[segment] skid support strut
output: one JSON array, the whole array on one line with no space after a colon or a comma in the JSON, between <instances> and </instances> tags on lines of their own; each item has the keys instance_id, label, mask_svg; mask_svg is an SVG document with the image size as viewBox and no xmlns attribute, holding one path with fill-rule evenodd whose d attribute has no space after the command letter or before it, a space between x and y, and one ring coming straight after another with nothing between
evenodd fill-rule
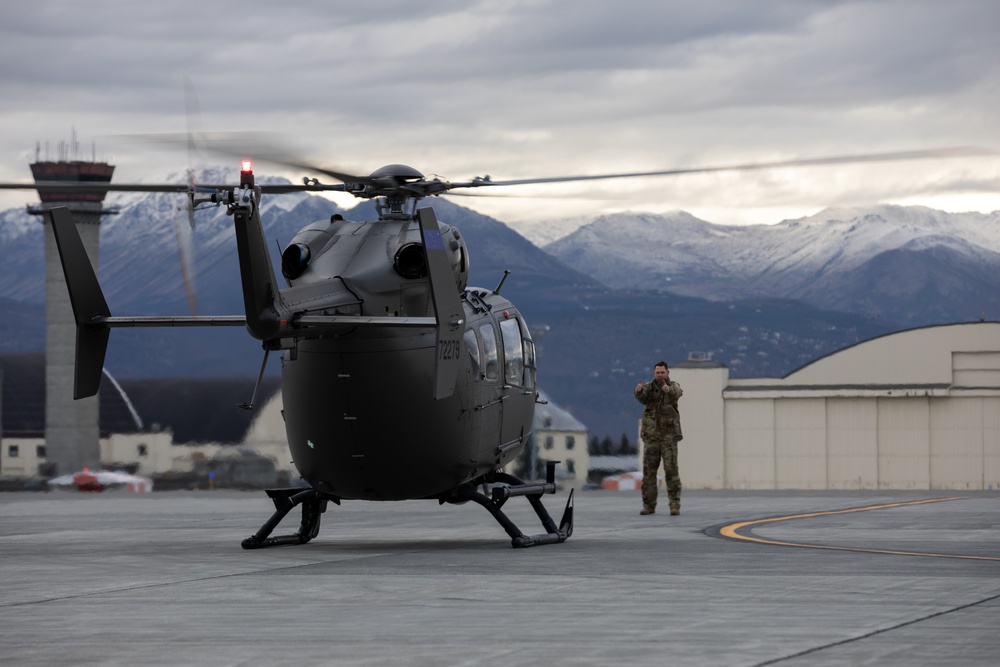
<instances>
[{"instance_id":1,"label":"skid support strut","mask_svg":"<svg viewBox=\"0 0 1000 667\"><path fill-rule=\"evenodd\" d=\"M494 473L489 480L483 479L472 484L461 487L456 493L452 502L474 501L489 511L511 538L512 548L522 548L545 544L561 543L570 537L573 531L573 490L571 490L559 526L555 524L541 501L541 496L546 493L554 494L556 490L555 477L555 469L556 461L547 461L546 482L529 484L512 475L504 473ZM516 496L526 496L546 532L529 536L525 535L501 509L504 503L510 498ZM493 486L490 497L477 490L478 482L501 483Z\"/></svg>"},{"instance_id":2,"label":"skid support strut","mask_svg":"<svg viewBox=\"0 0 1000 667\"><path fill-rule=\"evenodd\" d=\"M273 500L276 510L272 515L255 534L243 540L241 544L244 549L254 549L271 546L304 544L316 537L319 531L321 515L326 511L328 499L314 489L286 488L284 489L269 489L265 492ZM302 505L302 518L299 531L294 534L274 537L268 537L286 515L297 505ZM340 504L335 498L334 502Z\"/></svg>"}]
</instances>

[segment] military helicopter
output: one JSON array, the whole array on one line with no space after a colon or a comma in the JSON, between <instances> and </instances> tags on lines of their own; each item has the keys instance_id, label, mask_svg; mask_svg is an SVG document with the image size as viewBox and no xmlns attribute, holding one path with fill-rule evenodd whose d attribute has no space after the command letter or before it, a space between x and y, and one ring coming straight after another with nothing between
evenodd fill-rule
<instances>
[{"instance_id":1,"label":"military helicopter","mask_svg":"<svg viewBox=\"0 0 1000 667\"><path fill-rule=\"evenodd\" d=\"M455 183L425 176L412 167L393 163L362 177L285 160L283 164L308 169L340 181L331 185L306 177L301 185L256 185L251 162L243 161L238 185L0 184L0 188L28 188L43 191L153 191L186 193L192 209L202 204L224 205L234 224L246 315L240 316L113 317L68 209L59 206L48 211L67 281L77 329L74 399L94 395L98 390L111 328L123 327L192 326L242 326L263 345L264 355L258 387L270 352L281 352L283 415L293 463L308 486L266 491L276 509L259 530L241 542L245 549L308 543L318 535L321 517L330 504L350 500L389 501L425 499L457 504L472 501L484 507L505 530L515 548L565 542L573 533L573 490L557 526L540 499L556 492L555 462L548 462L545 482L527 482L500 470L520 454L530 436L537 393L534 345L523 315L501 292L506 273L494 289L468 286L469 250L458 228L438 222L432 207L417 207L420 200L461 189L826 164L980 155L983 149L968 147L688 169L495 181L488 176ZM263 194L339 191L376 202L377 220L354 221L337 214L301 229L281 252L281 271L287 284L280 287L269 256L259 211ZM525 496L542 524L543 533L526 536L501 509L509 498ZM290 535L270 536L279 523L298 505L303 509L299 529Z\"/></svg>"}]
</instances>

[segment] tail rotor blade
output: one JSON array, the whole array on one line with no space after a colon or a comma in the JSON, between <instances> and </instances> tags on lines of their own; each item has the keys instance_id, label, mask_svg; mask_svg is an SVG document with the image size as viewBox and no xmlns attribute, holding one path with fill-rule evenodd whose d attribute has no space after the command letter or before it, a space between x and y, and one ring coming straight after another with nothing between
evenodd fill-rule
<instances>
[{"instance_id":1,"label":"tail rotor blade","mask_svg":"<svg viewBox=\"0 0 1000 667\"><path fill-rule=\"evenodd\" d=\"M188 155L188 177L190 189L185 202L185 215L181 216L179 211L173 220L178 249L182 281L189 308L192 315L197 315L197 303L195 287L195 253L193 239L195 225L193 195L195 187L195 170L199 155L199 146L204 144L205 136L202 128L200 107L194 86L189 76L184 77L187 130L186 140Z\"/></svg>"},{"instance_id":2,"label":"tail rotor blade","mask_svg":"<svg viewBox=\"0 0 1000 667\"><path fill-rule=\"evenodd\" d=\"M182 281L189 308L192 315L197 315L197 303L194 279L195 275L195 255L193 239L193 210L190 196L186 200L186 215L179 210L174 217L174 229L177 242Z\"/></svg>"}]
</instances>

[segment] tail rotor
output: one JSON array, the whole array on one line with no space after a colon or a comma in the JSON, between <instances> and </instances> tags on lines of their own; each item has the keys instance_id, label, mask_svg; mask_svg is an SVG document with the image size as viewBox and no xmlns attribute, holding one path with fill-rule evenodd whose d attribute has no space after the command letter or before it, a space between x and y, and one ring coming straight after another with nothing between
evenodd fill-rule
<instances>
[{"instance_id":1,"label":"tail rotor","mask_svg":"<svg viewBox=\"0 0 1000 667\"><path fill-rule=\"evenodd\" d=\"M179 208L174 216L173 223L177 244L183 286L191 315L197 315L197 302L194 278L195 274L194 223L194 178L193 171L189 169L189 179L191 188L185 200L185 205Z\"/></svg>"},{"instance_id":2,"label":"tail rotor","mask_svg":"<svg viewBox=\"0 0 1000 667\"><path fill-rule=\"evenodd\" d=\"M189 189L184 206L178 208L173 220L183 285L187 302L192 315L197 315L197 301L195 285L195 266L194 229L195 166L199 158L198 144L204 142L204 132L201 126L201 114L195 89L189 77L184 76L187 128L187 144L189 168L187 173Z\"/></svg>"}]
</instances>

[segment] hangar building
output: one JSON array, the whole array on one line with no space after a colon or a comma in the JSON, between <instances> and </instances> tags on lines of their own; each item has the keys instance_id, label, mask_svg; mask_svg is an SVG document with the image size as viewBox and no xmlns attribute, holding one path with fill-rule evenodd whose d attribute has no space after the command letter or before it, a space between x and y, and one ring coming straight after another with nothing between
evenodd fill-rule
<instances>
[{"instance_id":1,"label":"hangar building","mask_svg":"<svg viewBox=\"0 0 1000 667\"><path fill-rule=\"evenodd\" d=\"M712 361L685 361L671 366L671 378L681 384L685 392L680 404L685 437L680 446L681 477L686 488L753 489L1000 489L1000 322L977 322L916 328L875 338L820 358L782 378L729 379L727 367Z\"/></svg>"}]
</instances>

